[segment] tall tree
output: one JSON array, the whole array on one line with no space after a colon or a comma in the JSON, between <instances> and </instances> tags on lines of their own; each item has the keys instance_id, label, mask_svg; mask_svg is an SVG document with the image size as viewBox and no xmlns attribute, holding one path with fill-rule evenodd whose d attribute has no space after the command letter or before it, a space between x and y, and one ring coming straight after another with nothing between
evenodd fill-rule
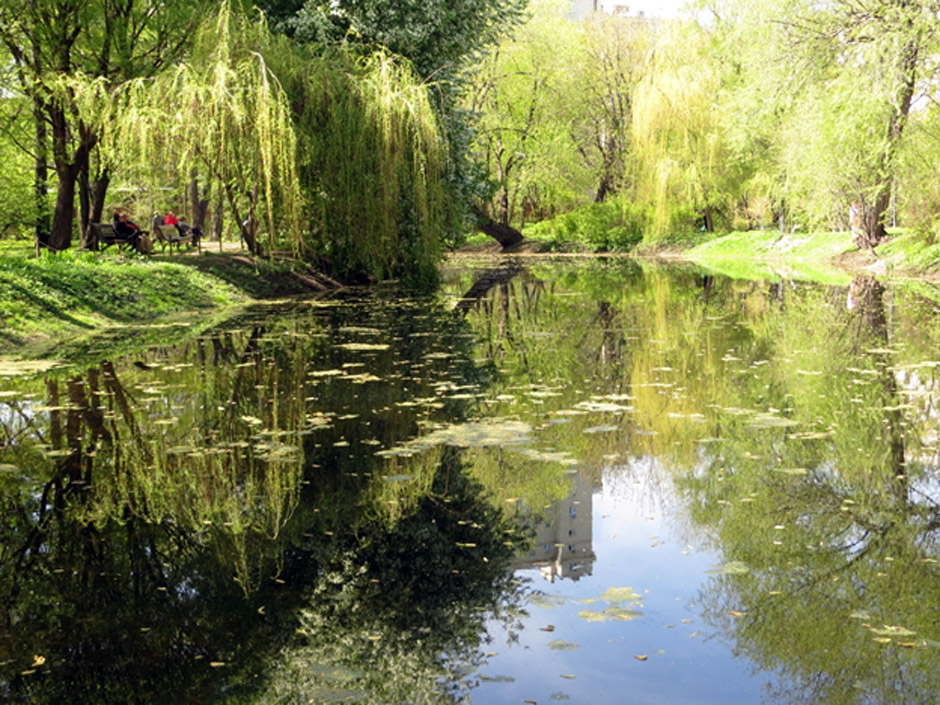
<instances>
[{"instance_id":1,"label":"tall tree","mask_svg":"<svg viewBox=\"0 0 940 705\"><path fill-rule=\"evenodd\" d=\"M57 182L55 207L49 232L38 232L37 245L58 251L71 246L74 226L76 185L82 173L87 175L92 152L98 143L100 123L108 104L90 99L85 94L111 90L129 78L151 75L178 58L185 48L195 22L205 13L206 0L8 0L0 5L0 39L13 57L19 77L19 90L32 101L36 123L37 165L37 210L42 214L42 171L45 167L44 152L48 143Z\"/></svg>"},{"instance_id":2,"label":"tall tree","mask_svg":"<svg viewBox=\"0 0 940 705\"><path fill-rule=\"evenodd\" d=\"M777 75L785 80L775 85L766 71L763 79L771 91L779 89L779 122L781 179L789 184L790 193L810 225L842 225L850 201L860 202L864 227L857 240L860 247L874 247L884 238L886 222L898 173L899 156L918 95L927 92L936 71L934 57L938 36L936 19L940 6L936 0L828 0L824 2L793 0L786 4L774 3L762 5L761 18L751 12L750 21L773 25L778 38L767 46L763 66L786 63L788 70ZM751 4L734 1L729 3L709 3L719 15Z\"/></svg>"}]
</instances>

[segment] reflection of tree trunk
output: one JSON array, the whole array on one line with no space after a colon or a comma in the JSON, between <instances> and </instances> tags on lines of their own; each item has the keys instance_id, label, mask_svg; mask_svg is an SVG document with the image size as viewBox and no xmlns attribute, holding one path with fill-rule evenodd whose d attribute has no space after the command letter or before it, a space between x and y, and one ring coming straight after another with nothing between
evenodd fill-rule
<instances>
[{"instance_id":1,"label":"reflection of tree trunk","mask_svg":"<svg viewBox=\"0 0 940 705\"><path fill-rule=\"evenodd\" d=\"M50 412L50 444L53 450L57 450L62 448L62 440L61 413L59 409L59 395L58 380L49 378L46 381L48 405L52 409Z\"/></svg>"},{"instance_id":2,"label":"reflection of tree trunk","mask_svg":"<svg viewBox=\"0 0 940 705\"><path fill-rule=\"evenodd\" d=\"M618 314L617 310L608 302L601 300L598 304L598 312L594 320L602 325L602 340L598 359L602 363L622 361L622 352L625 341L622 331L615 332L615 320Z\"/></svg>"},{"instance_id":3,"label":"reflection of tree trunk","mask_svg":"<svg viewBox=\"0 0 940 705\"><path fill-rule=\"evenodd\" d=\"M141 439L141 434L134 413L123 386L117 376L113 364L109 361L104 361L101 366L104 379L104 386L106 390L113 398L131 434L132 438L139 440Z\"/></svg>"},{"instance_id":4,"label":"reflection of tree trunk","mask_svg":"<svg viewBox=\"0 0 940 705\"><path fill-rule=\"evenodd\" d=\"M887 444L889 465L884 469L891 474L897 498L906 503L908 495L908 483L905 471L905 453L901 410L897 382L888 350L890 339L884 300L885 287L874 277L863 275L852 280L851 289L854 293L860 324L857 340L876 347L871 354L878 370L883 392L882 398L885 408L883 419L883 439Z\"/></svg>"},{"instance_id":5,"label":"reflection of tree trunk","mask_svg":"<svg viewBox=\"0 0 940 705\"><path fill-rule=\"evenodd\" d=\"M522 267L517 265L511 265L504 268L486 270L477 277L469 290L463 295L454 310L465 314L472 308L493 288L497 285L506 283L523 271Z\"/></svg>"}]
</instances>

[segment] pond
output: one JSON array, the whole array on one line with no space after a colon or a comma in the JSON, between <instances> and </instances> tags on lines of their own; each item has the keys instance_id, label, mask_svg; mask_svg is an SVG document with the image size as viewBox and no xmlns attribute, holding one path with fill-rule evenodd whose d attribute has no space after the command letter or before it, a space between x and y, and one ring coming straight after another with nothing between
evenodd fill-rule
<instances>
[{"instance_id":1,"label":"pond","mask_svg":"<svg viewBox=\"0 0 940 705\"><path fill-rule=\"evenodd\" d=\"M0 592L5 608L0 634L0 699L12 703L690 703L937 704L940 676L940 292L924 284L887 285L865 276L819 284L791 278L739 279L686 268L658 268L624 260L526 264L510 261L447 268L440 292L422 296L383 286L255 307L222 325L198 321L122 330L71 349L67 360L0 364Z\"/></svg>"}]
</instances>

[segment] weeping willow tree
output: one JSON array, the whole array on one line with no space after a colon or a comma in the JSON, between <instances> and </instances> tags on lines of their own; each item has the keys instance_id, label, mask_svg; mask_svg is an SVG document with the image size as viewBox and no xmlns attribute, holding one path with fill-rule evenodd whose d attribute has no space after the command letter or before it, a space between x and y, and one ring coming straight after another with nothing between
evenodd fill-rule
<instances>
[{"instance_id":1,"label":"weeping willow tree","mask_svg":"<svg viewBox=\"0 0 940 705\"><path fill-rule=\"evenodd\" d=\"M283 245L298 253L302 248L300 221L302 200L296 173L296 141L287 96L266 63L264 49L273 41L264 23L238 16L225 1L198 32L191 59L150 80L139 80L128 85L124 94L125 106L109 148L120 155L123 163L154 191L168 186L182 193L194 170L207 175L211 187L220 195L251 253L261 255L265 238L269 250Z\"/></svg>"},{"instance_id":2,"label":"weeping willow tree","mask_svg":"<svg viewBox=\"0 0 940 705\"><path fill-rule=\"evenodd\" d=\"M311 206L313 226L305 243L306 249L339 275L369 279L399 277L415 280L434 280L443 236L454 216L444 177L448 154L437 114L432 106L427 86L419 82L405 61L383 52L358 57L348 47L338 46L315 58L299 61L297 55L280 73L293 100L299 147L299 180Z\"/></svg>"},{"instance_id":3,"label":"weeping willow tree","mask_svg":"<svg viewBox=\"0 0 940 705\"><path fill-rule=\"evenodd\" d=\"M727 148L722 129L723 116L720 102L720 74L707 60L705 36L695 27L680 27L660 41L645 76L634 91L632 134L637 199L652 206L651 234L657 238L687 227L698 218L708 230L712 229L714 216L727 204L733 171L726 162Z\"/></svg>"}]
</instances>

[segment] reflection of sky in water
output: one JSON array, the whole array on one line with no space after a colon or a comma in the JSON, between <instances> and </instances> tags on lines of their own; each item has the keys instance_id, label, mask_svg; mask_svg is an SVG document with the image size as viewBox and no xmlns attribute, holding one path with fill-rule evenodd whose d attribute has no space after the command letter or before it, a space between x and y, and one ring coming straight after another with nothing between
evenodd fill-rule
<instances>
[{"instance_id":1,"label":"reflection of sky in water","mask_svg":"<svg viewBox=\"0 0 940 705\"><path fill-rule=\"evenodd\" d=\"M764 686L773 676L752 673L753 665L735 658L726 643L700 620L694 599L721 560L717 553L691 547L665 514L673 502L662 500L661 490L638 478L651 477L656 468L645 458L605 472L602 486L593 492L593 550L596 555L592 573L575 581L568 579L545 580L535 568L516 571L519 578L530 580L532 588L556 599L530 603L518 643L508 644L506 632L496 624L489 625L493 641L486 649L496 653L477 674L488 678L472 693L473 703L518 703L524 701L598 703L679 703L690 704L759 703ZM630 587L643 598L641 603L621 603L625 607L639 610L643 616L626 621L589 622L577 615L583 610L603 611L608 605L600 596L610 588ZM579 645L577 649L551 648L550 643L558 641Z\"/></svg>"}]
</instances>

